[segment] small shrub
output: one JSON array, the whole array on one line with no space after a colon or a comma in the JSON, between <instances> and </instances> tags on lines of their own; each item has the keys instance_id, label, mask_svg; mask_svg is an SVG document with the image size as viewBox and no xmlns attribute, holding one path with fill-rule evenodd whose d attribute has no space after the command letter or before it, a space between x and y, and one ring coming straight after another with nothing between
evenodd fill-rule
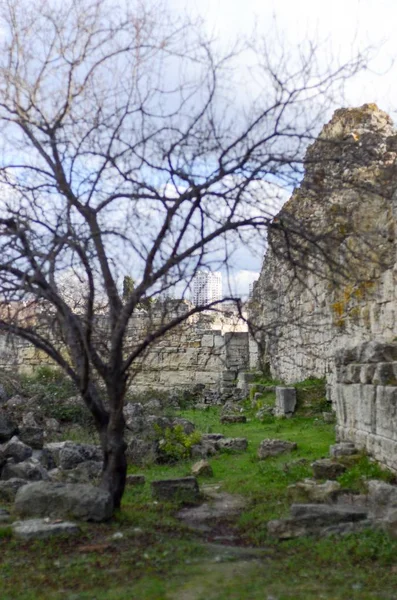
<instances>
[{"instance_id":1,"label":"small shrub","mask_svg":"<svg viewBox=\"0 0 397 600\"><path fill-rule=\"evenodd\" d=\"M186 434L180 424L171 428L167 428L163 431L160 427L155 425L155 430L158 443L158 448L160 455L160 459L164 462L174 462L189 458L191 454L191 450L192 446L200 442L201 438L201 434L198 432L193 432L190 434Z\"/></svg>"}]
</instances>

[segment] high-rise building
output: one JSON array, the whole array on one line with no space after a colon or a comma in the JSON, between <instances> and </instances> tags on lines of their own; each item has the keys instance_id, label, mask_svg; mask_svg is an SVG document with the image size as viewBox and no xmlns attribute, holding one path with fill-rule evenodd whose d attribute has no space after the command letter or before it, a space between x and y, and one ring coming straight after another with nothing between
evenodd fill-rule
<instances>
[{"instance_id":1,"label":"high-rise building","mask_svg":"<svg viewBox=\"0 0 397 600\"><path fill-rule=\"evenodd\" d=\"M220 272L198 271L193 279L192 301L196 306L203 305L222 299L222 275Z\"/></svg>"}]
</instances>

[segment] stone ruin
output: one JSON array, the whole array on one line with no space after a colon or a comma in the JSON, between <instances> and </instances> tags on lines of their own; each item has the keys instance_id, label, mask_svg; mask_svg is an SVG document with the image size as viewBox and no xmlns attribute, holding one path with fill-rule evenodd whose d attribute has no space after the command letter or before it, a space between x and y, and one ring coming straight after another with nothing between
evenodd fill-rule
<instances>
[{"instance_id":1,"label":"stone ruin","mask_svg":"<svg viewBox=\"0 0 397 600\"><path fill-rule=\"evenodd\" d=\"M337 434L341 440L354 442L358 447L366 450L387 466L397 472L397 424L395 420L397 401L397 358L395 341L397 337L397 267L396 256L397 184L397 133L389 116L372 103L361 107L338 110L306 153L304 179L275 219L269 233L268 248L251 305L251 317L255 319L264 352L263 362L267 363L274 378L290 383L312 377L327 377L328 397L337 413Z\"/></svg>"}]
</instances>

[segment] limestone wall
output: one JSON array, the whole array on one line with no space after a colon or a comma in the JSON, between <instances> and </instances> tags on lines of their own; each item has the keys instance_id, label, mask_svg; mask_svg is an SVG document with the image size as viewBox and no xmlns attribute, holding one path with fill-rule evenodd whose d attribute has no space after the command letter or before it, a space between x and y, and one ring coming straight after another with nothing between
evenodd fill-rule
<instances>
[{"instance_id":1,"label":"limestone wall","mask_svg":"<svg viewBox=\"0 0 397 600\"><path fill-rule=\"evenodd\" d=\"M197 384L202 384L210 388L224 390L235 381L238 371L249 369L249 337L247 331L240 331L247 327L232 314L221 315L204 314L199 317L191 318L159 339L134 365L134 377L131 385L138 391L153 389L169 390L175 388L190 388ZM36 367L52 363L46 355L21 339L10 336L0 335L0 369L30 372ZM161 324L162 314L149 315L143 311L132 318L127 337L127 345L134 347L153 325L155 318ZM106 317L99 317L97 326L102 332L105 341L107 322ZM167 312L167 318L175 317L177 313Z\"/></svg>"},{"instance_id":2,"label":"limestone wall","mask_svg":"<svg viewBox=\"0 0 397 600\"><path fill-rule=\"evenodd\" d=\"M360 109L340 109L306 153L304 179L274 221L269 234L269 245L252 303L252 314L264 347L265 356L274 377L289 382L315 377L327 376L329 383L335 382L334 354L341 347L353 347L366 340L393 340L397 335L397 273L396 250L397 196L397 136L389 117L374 105L364 105Z\"/></svg>"},{"instance_id":3,"label":"limestone wall","mask_svg":"<svg viewBox=\"0 0 397 600\"><path fill-rule=\"evenodd\" d=\"M353 441L357 448L365 450L377 460L397 473L397 343L388 344L375 342L369 342L348 350L342 350L337 353L336 360L335 406L337 417L337 436L340 441Z\"/></svg>"}]
</instances>

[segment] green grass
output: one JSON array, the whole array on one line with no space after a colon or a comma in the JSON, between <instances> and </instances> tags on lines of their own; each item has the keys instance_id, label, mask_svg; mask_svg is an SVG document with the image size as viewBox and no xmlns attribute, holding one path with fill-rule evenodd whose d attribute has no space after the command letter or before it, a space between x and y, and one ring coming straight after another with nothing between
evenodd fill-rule
<instances>
[{"instance_id":1,"label":"green grass","mask_svg":"<svg viewBox=\"0 0 397 600\"><path fill-rule=\"evenodd\" d=\"M155 479L188 475L193 461L187 460L174 464L154 465L141 469L130 467L130 472L144 473L147 481L144 486L127 488L121 510L110 523L98 525L83 524L81 535L75 538L37 542L22 542L9 537L9 527L0 530L0 562L1 600L94 600L261 600L271 598L295 600L397 599L397 543L379 531L322 540L304 539L279 543L267 537L266 524L269 519L285 516L288 511L287 486L311 474L310 462L328 455L329 445L334 442L333 426L326 424L319 418L302 414L292 419L269 419L261 424L249 411L247 424L219 424L219 408L207 411L182 410L180 415L194 421L202 432L218 432L231 437L248 437L248 451L240 454L221 454L209 459L215 476L199 482L218 483L224 491L245 495L248 504L234 526L242 545L265 548L260 558L250 561L240 557L231 562L219 558L219 553L205 545L202 535L190 532L175 517L176 505L156 502L151 497L150 482ZM340 479L342 486L360 491L368 478L379 477L389 480L391 476L361 455ZM264 438L277 438L298 442L297 450L276 458L259 461L256 455L258 445ZM118 532L124 534L120 540L111 537Z\"/></svg>"}]
</instances>

